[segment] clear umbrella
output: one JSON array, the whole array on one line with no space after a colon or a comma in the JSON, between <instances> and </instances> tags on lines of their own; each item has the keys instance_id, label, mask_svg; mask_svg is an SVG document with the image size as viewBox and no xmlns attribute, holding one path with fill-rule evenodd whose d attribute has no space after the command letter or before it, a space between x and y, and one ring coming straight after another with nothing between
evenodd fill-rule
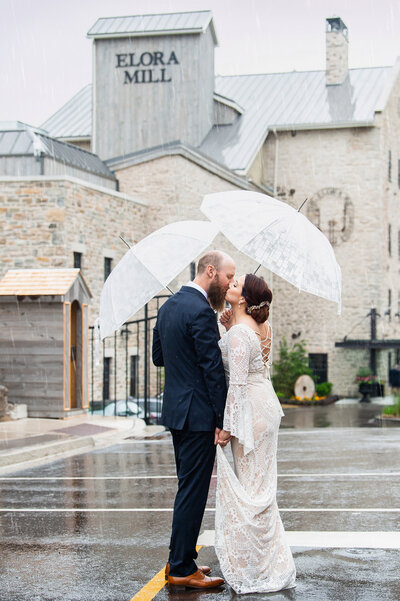
<instances>
[{"instance_id":1,"label":"clear umbrella","mask_svg":"<svg viewBox=\"0 0 400 601\"><path fill-rule=\"evenodd\" d=\"M218 232L218 228L210 222L202 221L183 221L169 224L152 233L130 249L112 271L104 284L100 298L100 313L99 318L101 339L111 334L163 289L192 261L210 244Z\"/></svg>"},{"instance_id":2,"label":"clear umbrella","mask_svg":"<svg viewBox=\"0 0 400 601\"><path fill-rule=\"evenodd\" d=\"M338 303L338 312L341 312L341 272L332 247L327 237L301 213L285 203L261 193L251 192L232 191L206 195L201 206L202 211L239 250L295 286L299 289Z\"/></svg>"}]
</instances>

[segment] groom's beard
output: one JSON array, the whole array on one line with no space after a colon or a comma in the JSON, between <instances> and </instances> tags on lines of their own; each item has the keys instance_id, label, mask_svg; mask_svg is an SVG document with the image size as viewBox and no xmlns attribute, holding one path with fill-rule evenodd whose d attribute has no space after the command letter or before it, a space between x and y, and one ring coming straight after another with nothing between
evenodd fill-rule
<instances>
[{"instance_id":1,"label":"groom's beard","mask_svg":"<svg viewBox=\"0 0 400 601\"><path fill-rule=\"evenodd\" d=\"M225 307L225 300L226 290L222 288L219 283L218 274L215 281L211 283L208 292L208 299L213 309L219 312L223 311Z\"/></svg>"}]
</instances>

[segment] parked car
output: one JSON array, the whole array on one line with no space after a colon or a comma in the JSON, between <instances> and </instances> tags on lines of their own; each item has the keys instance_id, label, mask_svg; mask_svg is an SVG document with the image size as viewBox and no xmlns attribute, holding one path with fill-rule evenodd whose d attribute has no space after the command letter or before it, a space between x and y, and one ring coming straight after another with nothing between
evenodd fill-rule
<instances>
[{"instance_id":1,"label":"parked car","mask_svg":"<svg viewBox=\"0 0 400 601\"><path fill-rule=\"evenodd\" d=\"M113 416L115 415L125 417L137 417L143 419L145 416L144 411L137 403L133 401L128 399L128 401L124 400L113 401L106 404L104 408L104 414L102 408L98 408L92 412L97 415Z\"/></svg>"}]
</instances>

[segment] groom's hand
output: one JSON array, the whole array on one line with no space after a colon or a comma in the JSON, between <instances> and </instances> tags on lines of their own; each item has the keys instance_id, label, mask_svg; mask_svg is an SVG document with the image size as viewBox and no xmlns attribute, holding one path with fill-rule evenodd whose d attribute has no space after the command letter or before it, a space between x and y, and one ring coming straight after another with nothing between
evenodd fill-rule
<instances>
[{"instance_id":1,"label":"groom's hand","mask_svg":"<svg viewBox=\"0 0 400 601\"><path fill-rule=\"evenodd\" d=\"M221 431L221 429L216 427L215 429L214 444L215 445L217 445L218 444L219 434Z\"/></svg>"}]
</instances>

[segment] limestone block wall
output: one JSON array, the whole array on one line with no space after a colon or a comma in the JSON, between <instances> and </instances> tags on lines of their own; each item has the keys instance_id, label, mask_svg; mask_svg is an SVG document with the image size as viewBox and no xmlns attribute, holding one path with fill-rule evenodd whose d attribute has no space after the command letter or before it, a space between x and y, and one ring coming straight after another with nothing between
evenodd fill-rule
<instances>
[{"instance_id":1,"label":"limestone block wall","mask_svg":"<svg viewBox=\"0 0 400 601\"><path fill-rule=\"evenodd\" d=\"M173 155L160 158L116 171L116 175L120 183L120 190L128 194L144 199L148 204L147 234L159 228L168 223L181 220L207 220L200 210L201 203L205 194L234 190L241 190L238 186L210 172L191 161L179 155ZM221 234L215 238L211 248L224 250L230 254L236 262L238 275L251 271L257 267L256 263L237 251L233 245ZM188 267L171 287L175 290L190 279L190 268ZM266 269L258 272L268 279L269 273Z\"/></svg>"},{"instance_id":2,"label":"limestone block wall","mask_svg":"<svg viewBox=\"0 0 400 601\"><path fill-rule=\"evenodd\" d=\"M92 326L98 314L100 293L104 282L104 256L111 257L115 266L127 249L117 236L121 235L128 240L139 239L144 236L147 208L143 201L136 201L125 195L86 184L81 181L71 179L33 178L1 178L0 186L0 278L11 268L52 268L73 267L73 251L82 252L82 272L93 295L89 311L89 322ZM94 366L93 377L98 399L101 392L102 366ZM122 353L124 342L118 337L118 349ZM89 374L89 387L92 381L92 373Z\"/></svg>"},{"instance_id":3,"label":"limestone block wall","mask_svg":"<svg viewBox=\"0 0 400 601\"><path fill-rule=\"evenodd\" d=\"M386 301L381 284L386 267L382 239L386 235L387 225L383 212L384 202L381 185L381 127L315 131L278 132L279 146L277 172L278 186L277 197L298 208L305 198L309 199L303 210L314 221L319 210L320 225L325 234L335 239L334 249L343 275L342 315L338 316L335 304L305 293L299 292L276 276L273 277L275 335L278 340L285 336L289 341L304 339L309 353L328 353L328 379L334 383L334 392L340 394L356 394L354 380L358 367L368 364L368 354L362 352L335 348L334 343L345 338L370 338L370 323L367 314L373 306L381 313ZM272 186L275 169L275 138L269 135L263 148L265 184ZM332 231L329 224L335 221ZM383 326L379 323L379 334Z\"/></svg>"},{"instance_id":4,"label":"limestone block wall","mask_svg":"<svg viewBox=\"0 0 400 601\"><path fill-rule=\"evenodd\" d=\"M382 233L380 241L380 254L382 259L381 298L382 298L381 317L378 321L380 337L384 339L400 339L400 142L399 138L400 124L400 78L398 77L386 106L382 113L378 115L381 124L380 157L381 194L383 201L381 211ZM400 360L400 350L390 349L380 353L381 369L387 374L388 369Z\"/></svg>"}]
</instances>

